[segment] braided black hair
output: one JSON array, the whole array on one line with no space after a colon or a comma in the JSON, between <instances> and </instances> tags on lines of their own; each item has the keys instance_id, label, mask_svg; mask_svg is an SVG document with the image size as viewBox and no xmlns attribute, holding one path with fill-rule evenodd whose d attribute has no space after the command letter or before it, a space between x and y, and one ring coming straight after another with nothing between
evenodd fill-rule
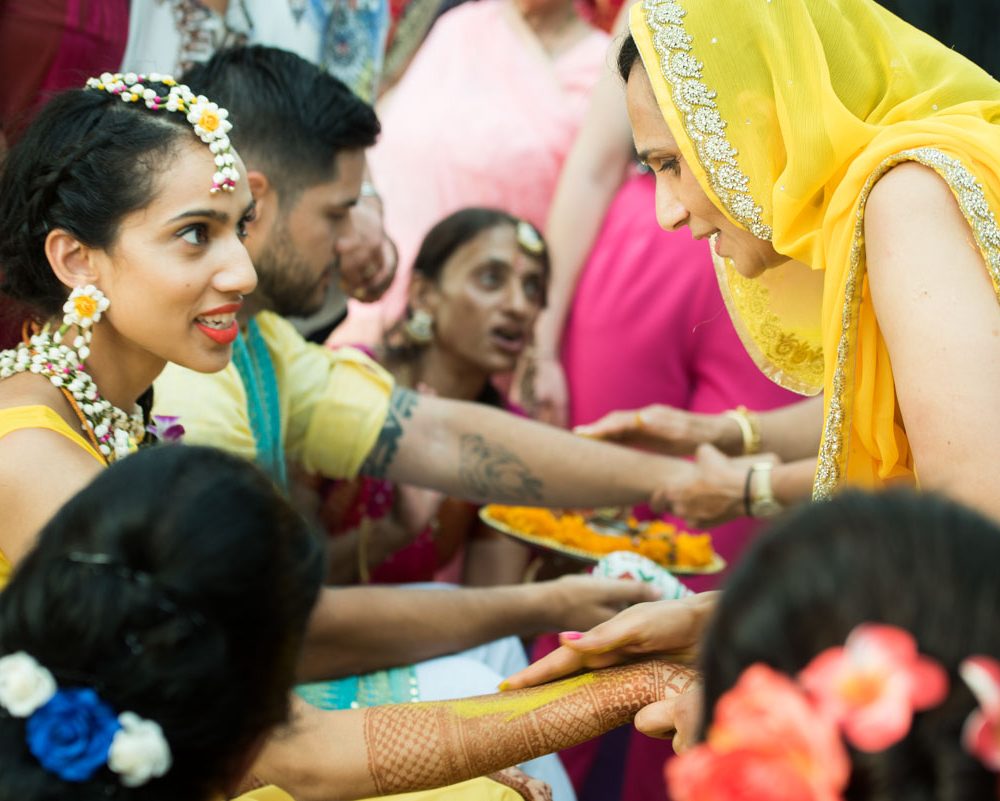
<instances>
[{"instance_id":1,"label":"braided black hair","mask_svg":"<svg viewBox=\"0 0 1000 801\"><path fill-rule=\"evenodd\" d=\"M41 321L58 313L69 291L55 277L44 252L45 238L52 229L62 228L90 247L107 248L114 243L122 217L148 204L156 188L155 175L182 135L194 135L182 114L149 110L141 103L123 103L118 96L95 90L70 90L54 97L7 155L0 180L0 291L24 305Z\"/></svg>"},{"instance_id":2,"label":"braided black hair","mask_svg":"<svg viewBox=\"0 0 1000 801\"><path fill-rule=\"evenodd\" d=\"M0 595L0 656L24 650L52 672L60 688L91 687L117 713L127 710L160 724L173 754L173 767L162 777L131 789L105 766L86 784L71 784L46 771L27 748L25 720L0 715L0 801L73 801L107 796L125 801L199 801L218 796L257 739L286 718L288 698L306 622L322 580L321 544L270 481L250 462L214 449L174 445L146 449L112 466L66 504L41 533L37 546L18 567L8 587Z\"/></svg>"}]
</instances>

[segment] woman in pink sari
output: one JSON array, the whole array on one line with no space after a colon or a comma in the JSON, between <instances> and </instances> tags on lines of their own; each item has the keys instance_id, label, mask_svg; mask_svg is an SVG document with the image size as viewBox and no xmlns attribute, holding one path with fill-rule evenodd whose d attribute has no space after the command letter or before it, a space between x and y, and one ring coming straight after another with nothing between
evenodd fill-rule
<instances>
[{"instance_id":1,"label":"woman in pink sari","mask_svg":"<svg viewBox=\"0 0 1000 801\"><path fill-rule=\"evenodd\" d=\"M335 343L375 345L403 313L413 260L422 237L437 220L462 207L475 206L502 208L540 228L544 222L564 158L576 135L591 91L605 63L608 36L585 23L577 14L572 0L482 0L462 4L441 17L395 89L385 99L380 110L384 133L369 157L374 182L384 199L386 229L399 248L399 267L393 285L378 304L351 303L348 318L333 334Z\"/></svg>"}]
</instances>

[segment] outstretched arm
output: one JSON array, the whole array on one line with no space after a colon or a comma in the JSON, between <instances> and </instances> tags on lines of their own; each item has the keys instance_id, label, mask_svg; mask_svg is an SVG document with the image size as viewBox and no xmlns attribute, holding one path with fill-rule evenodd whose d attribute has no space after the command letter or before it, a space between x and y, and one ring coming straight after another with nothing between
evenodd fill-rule
<instances>
[{"instance_id":1,"label":"outstretched arm","mask_svg":"<svg viewBox=\"0 0 1000 801\"><path fill-rule=\"evenodd\" d=\"M592 441L476 403L422 396L398 386L393 392L390 411L379 438L361 470L365 474L388 477L397 482L418 485L474 501L560 507L590 507L634 504L649 500L655 492L686 480L695 469L687 462Z\"/></svg>"},{"instance_id":2,"label":"outstretched arm","mask_svg":"<svg viewBox=\"0 0 1000 801\"><path fill-rule=\"evenodd\" d=\"M588 628L603 622L626 606L651 599L655 592L640 582L615 581L584 576L571 576L559 580L526 585L477 589L428 590L393 587L359 587L323 590L311 617L299 670L302 680L320 680L412 663L469 648L507 636L532 636L545 631Z\"/></svg>"},{"instance_id":3,"label":"outstretched arm","mask_svg":"<svg viewBox=\"0 0 1000 801\"><path fill-rule=\"evenodd\" d=\"M582 675L546 686L455 701L385 706L339 712L321 712L298 702L296 720L287 732L272 737L253 771L262 780L282 786L300 801L324 801L332 797L346 799L425 789L456 783L583 742L631 720L638 710L654 702L685 693L697 678L691 668L655 660Z\"/></svg>"},{"instance_id":4,"label":"outstretched arm","mask_svg":"<svg viewBox=\"0 0 1000 801\"><path fill-rule=\"evenodd\" d=\"M710 444L726 455L742 456L744 443L741 427L733 418L724 414L703 414L661 405L652 405L642 409L613 412L590 425L576 427L576 434L649 449L671 455L690 455L702 444ZM775 454L785 462L817 457L823 419L823 398L811 398L774 410L755 413L761 434L760 452Z\"/></svg>"}]
</instances>

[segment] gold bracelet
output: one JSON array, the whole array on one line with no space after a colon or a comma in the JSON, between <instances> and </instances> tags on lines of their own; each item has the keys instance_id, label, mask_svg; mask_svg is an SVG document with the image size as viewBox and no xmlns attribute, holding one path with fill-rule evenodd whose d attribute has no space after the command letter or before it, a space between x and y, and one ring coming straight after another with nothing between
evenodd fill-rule
<instances>
[{"instance_id":1,"label":"gold bracelet","mask_svg":"<svg viewBox=\"0 0 1000 801\"><path fill-rule=\"evenodd\" d=\"M363 516L360 522L358 530L358 542L357 546L358 566L358 572L360 583L365 584L369 584L371 579L368 558L368 546L372 525L371 519L367 516Z\"/></svg>"},{"instance_id":2,"label":"gold bracelet","mask_svg":"<svg viewBox=\"0 0 1000 801\"><path fill-rule=\"evenodd\" d=\"M734 409L728 410L722 414L736 423L740 430L743 442L743 455L751 455L759 452L761 444L761 435L759 421L756 415L751 412L744 406L740 405Z\"/></svg>"}]
</instances>

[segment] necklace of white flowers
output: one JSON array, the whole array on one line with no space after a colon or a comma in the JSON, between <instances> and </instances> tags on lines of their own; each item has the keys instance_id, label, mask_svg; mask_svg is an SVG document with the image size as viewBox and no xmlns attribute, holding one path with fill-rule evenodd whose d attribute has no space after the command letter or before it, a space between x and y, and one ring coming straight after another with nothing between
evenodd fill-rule
<instances>
[{"instance_id":1,"label":"necklace of white flowers","mask_svg":"<svg viewBox=\"0 0 1000 801\"><path fill-rule=\"evenodd\" d=\"M109 305L107 298L93 285L73 289L63 308L64 314L62 327L53 332L47 326L16 348L0 352L0 380L18 373L29 372L46 376L53 385L61 389L80 418L84 431L97 451L109 462L122 458L135 450L144 437L144 421L141 409L136 405L130 414L118 408L100 395L94 381L86 371L83 362L89 356L92 328ZM71 327L79 331L70 343L66 341Z\"/></svg>"},{"instance_id":2,"label":"necklace of white flowers","mask_svg":"<svg viewBox=\"0 0 1000 801\"><path fill-rule=\"evenodd\" d=\"M74 288L63 308L63 325L53 333L47 326L16 349L0 352L0 379L22 372L31 372L48 377L52 384L61 389L76 412L94 448L110 463L135 451L145 434L143 415L137 405L129 414L102 398L83 364L90 352L91 329L108 307L108 299L93 285ZM152 112L181 113L191 125L196 135L209 146L216 165L211 192L232 192L239 177L228 134L232 127L227 118L228 112L169 76L104 73L100 77L87 79L86 88L118 96L124 103L142 103ZM78 334L69 342L67 336L72 327Z\"/></svg>"},{"instance_id":3,"label":"necklace of white flowers","mask_svg":"<svg viewBox=\"0 0 1000 801\"><path fill-rule=\"evenodd\" d=\"M59 688L54 675L27 652L19 651L0 658L0 708L11 717L26 720L26 740L28 749L45 770L68 782L81 783L91 780L104 765L117 776L125 787L137 787L166 774L172 765L171 750L160 725L128 711L118 714L90 687Z\"/></svg>"}]
</instances>

